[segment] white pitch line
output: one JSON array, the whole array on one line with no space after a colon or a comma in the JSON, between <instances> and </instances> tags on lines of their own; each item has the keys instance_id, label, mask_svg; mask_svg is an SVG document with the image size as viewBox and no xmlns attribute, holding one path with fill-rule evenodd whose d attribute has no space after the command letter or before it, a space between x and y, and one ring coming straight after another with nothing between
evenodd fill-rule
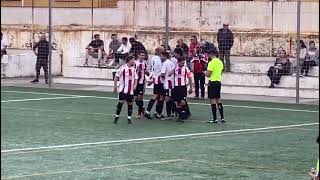
<instances>
[{"instance_id":1,"label":"white pitch line","mask_svg":"<svg viewBox=\"0 0 320 180\"><path fill-rule=\"evenodd\" d=\"M69 99L80 98L87 97L85 96L71 96L67 97L58 97L42 98L26 99L21 99L11 100L7 100L1 101L1 103L16 102L21 102L34 101L49 100L65 99Z\"/></svg>"},{"instance_id":2,"label":"white pitch line","mask_svg":"<svg viewBox=\"0 0 320 180\"><path fill-rule=\"evenodd\" d=\"M274 126L261 128L247 129L232 130L213 132L198 133L186 134L176 135L166 136L162 136L145 138L129 139L119 140L105 141L101 142L85 143L74 144L60 145L47 146L43 147L27 148L16 149L6 150L1 150L1 153L19 152L24 151L43 150L50 149L71 148L71 147L88 146L94 145L107 144L119 143L132 142L147 141L151 140L168 139L184 137L200 136L207 135L222 134L229 133L248 132L255 131L259 131L275 129L282 129L287 128L300 127L313 125L317 125L320 123L307 123L305 124L300 124L281 126Z\"/></svg>"},{"instance_id":3,"label":"white pitch line","mask_svg":"<svg viewBox=\"0 0 320 180\"><path fill-rule=\"evenodd\" d=\"M106 166L90 168L77 169L71 170L60 171L56 171L40 173L29 174L25 175L14 176L4 177L0 179L13 179L30 177L41 176L52 175L61 174L78 172L91 171L109 169L119 168L121 167L140 166L146 165L161 164L165 164L179 162L186 161L183 159L170 159L172 160L154 161L150 162L134 163L118 165L110 166Z\"/></svg>"},{"instance_id":4,"label":"white pitch line","mask_svg":"<svg viewBox=\"0 0 320 180\"><path fill-rule=\"evenodd\" d=\"M316 113L320 112L318 111L308 110L296 109L278 108L267 107L251 106L232 105L227 105L226 103L225 107L243 108L251 109L255 109L272 110L282 111L299 112ZM52 95L69 96L80 96L80 95L67 94L63 94L45 93L32 92L16 91L0 91L3 92L14 93L31 94L35 94ZM103 99L107 99L116 100L119 98L113 97L112 97L94 96L82 96L83 97L92 98ZM193 103L189 102L189 104L194 105L201 105L208 106L211 104L201 103ZM144 100L147 101L149 100Z\"/></svg>"},{"instance_id":5,"label":"white pitch line","mask_svg":"<svg viewBox=\"0 0 320 180\"><path fill-rule=\"evenodd\" d=\"M111 144L104 144L88 146L73 147L67 150L69 150L88 149L102 147L119 146L123 145L138 144L152 143L163 142L171 141L184 140L187 138L192 139L196 139L214 137L224 137L236 135L245 135L257 133L266 133L283 131L292 130L297 130L297 128L285 128L281 129L266 130L258 131L244 132L225 134L221 134L207 135L191 137L185 137L168 139L152 140L148 141L130 142L119 143ZM62 151L66 150L64 149L47 149L45 150L25 151L16 152L10 153L2 153L1 156L8 156L15 155L28 154L45 152Z\"/></svg>"}]
</instances>

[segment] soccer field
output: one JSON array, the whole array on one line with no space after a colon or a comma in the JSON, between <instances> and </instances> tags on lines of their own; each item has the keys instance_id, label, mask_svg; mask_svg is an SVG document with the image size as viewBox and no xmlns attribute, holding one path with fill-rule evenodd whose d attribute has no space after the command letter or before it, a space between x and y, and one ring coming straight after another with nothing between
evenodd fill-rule
<instances>
[{"instance_id":1,"label":"soccer field","mask_svg":"<svg viewBox=\"0 0 320 180\"><path fill-rule=\"evenodd\" d=\"M315 141L319 131L319 106L236 101L224 101L227 124L207 124L206 121L211 118L211 109L207 101L190 100L190 106L192 117L184 123L178 123L174 121L143 120L133 120L134 125L128 125L126 118L127 111L125 104L122 111L122 115L117 125L112 124L117 100L116 95L111 93L88 91L79 91L26 88L1 87L1 179L70 180L68 179L87 180L107 179L114 180L190 180L199 179L230 180L240 179L247 180L308 180L307 171L314 167L318 156L318 146ZM135 115L137 109L134 105Z\"/></svg>"}]
</instances>

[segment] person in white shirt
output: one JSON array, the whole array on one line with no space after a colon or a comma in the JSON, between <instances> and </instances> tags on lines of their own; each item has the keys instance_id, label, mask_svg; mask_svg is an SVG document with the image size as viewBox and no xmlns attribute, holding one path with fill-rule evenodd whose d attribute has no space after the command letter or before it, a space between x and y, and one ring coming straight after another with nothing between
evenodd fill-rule
<instances>
[{"instance_id":1,"label":"person in white shirt","mask_svg":"<svg viewBox=\"0 0 320 180\"><path fill-rule=\"evenodd\" d=\"M126 58L129 54L132 46L131 46L130 42L129 42L127 37L123 37L122 39L122 43L120 47L115 54L115 62L118 66L120 63L120 59L126 59Z\"/></svg>"},{"instance_id":2,"label":"person in white shirt","mask_svg":"<svg viewBox=\"0 0 320 180\"><path fill-rule=\"evenodd\" d=\"M114 124L117 124L119 117L124 101L126 101L128 105L128 124L132 124L131 118L132 116L133 108L134 90L136 89L138 76L137 76L135 67L134 66L135 62L133 56L128 56L126 59L126 63L117 70L114 81L114 92L119 94L119 99L117 107L116 114L114 121ZM119 90L117 84L119 80Z\"/></svg>"},{"instance_id":3,"label":"person in white shirt","mask_svg":"<svg viewBox=\"0 0 320 180\"><path fill-rule=\"evenodd\" d=\"M3 38L3 34L1 31L1 58L2 60L2 56L8 53L6 52L8 51L6 51L9 44L8 43L7 39Z\"/></svg>"},{"instance_id":4,"label":"person in white shirt","mask_svg":"<svg viewBox=\"0 0 320 180\"><path fill-rule=\"evenodd\" d=\"M138 107L138 119L144 117L144 105L143 98L145 90L145 82L146 80L145 75L149 76L148 68L147 70L148 64L147 66L147 61L145 60L146 54L144 51L140 51L138 54L138 58L135 62L135 67L137 74L138 77L137 82L137 87L135 91L134 92L134 96L136 104Z\"/></svg>"},{"instance_id":5,"label":"person in white shirt","mask_svg":"<svg viewBox=\"0 0 320 180\"><path fill-rule=\"evenodd\" d=\"M154 84L153 95L148 104L147 109L145 113L145 117L148 119L152 119L150 113L151 110L155 102L158 100L157 106L156 109L157 114L157 118L161 118L161 115L163 107L163 98L165 94L163 84L163 79L161 78L161 74L162 62L160 58L160 54L165 51L163 47L157 47L155 51L155 56L152 57L151 62L151 75L152 81L149 81L148 86L149 86L152 84Z\"/></svg>"},{"instance_id":6,"label":"person in white shirt","mask_svg":"<svg viewBox=\"0 0 320 180\"><path fill-rule=\"evenodd\" d=\"M172 100L171 96L173 96L174 81L174 77L173 75L169 76L169 72L173 70L176 66L174 62L168 58L170 58L170 56L168 52L164 52L162 53L161 53L160 57L163 63L161 71L161 77L163 78L164 82L165 97L166 105L167 118L171 118L172 117L171 115L174 102Z\"/></svg>"}]
</instances>

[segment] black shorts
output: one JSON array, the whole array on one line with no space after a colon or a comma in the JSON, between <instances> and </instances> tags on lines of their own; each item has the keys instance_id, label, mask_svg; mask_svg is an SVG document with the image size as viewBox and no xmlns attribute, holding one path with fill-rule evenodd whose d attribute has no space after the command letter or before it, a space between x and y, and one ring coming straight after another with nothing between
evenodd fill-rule
<instances>
[{"instance_id":1,"label":"black shorts","mask_svg":"<svg viewBox=\"0 0 320 180\"><path fill-rule=\"evenodd\" d=\"M185 86L175 86L174 91L174 96L171 97L174 97L174 101L179 102L183 100L186 100L187 96L187 87Z\"/></svg>"},{"instance_id":2,"label":"black shorts","mask_svg":"<svg viewBox=\"0 0 320 180\"><path fill-rule=\"evenodd\" d=\"M154 84L154 89L153 94L164 95L165 95L165 92L163 84L162 83L160 84Z\"/></svg>"},{"instance_id":3,"label":"black shorts","mask_svg":"<svg viewBox=\"0 0 320 180\"><path fill-rule=\"evenodd\" d=\"M129 103L132 102L133 102L134 96L132 95L121 92L119 94L119 99L120 101L124 101L124 100Z\"/></svg>"},{"instance_id":4,"label":"black shorts","mask_svg":"<svg viewBox=\"0 0 320 180\"><path fill-rule=\"evenodd\" d=\"M144 84L138 84L135 91L134 92L134 96L143 95L144 93L144 86L145 88Z\"/></svg>"},{"instance_id":5,"label":"black shorts","mask_svg":"<svg viewBox=\"0 0 320 180\"><path fill-rule=\"evenodd\" d=\"M174 89L168 89L164 90L165 94L165 96L174 97Z\"/></svg>"},{"instance_id":6,"label":"black shorts","mask_svg":"<svg viewBox=\"0 0 320 180\"><path fill-rule=\"evenodd\" d=\"M219 81L209 81L208 92L208 98L211 99L217 99L221 97L221 82Z\"/></svg>"}]
</instances>

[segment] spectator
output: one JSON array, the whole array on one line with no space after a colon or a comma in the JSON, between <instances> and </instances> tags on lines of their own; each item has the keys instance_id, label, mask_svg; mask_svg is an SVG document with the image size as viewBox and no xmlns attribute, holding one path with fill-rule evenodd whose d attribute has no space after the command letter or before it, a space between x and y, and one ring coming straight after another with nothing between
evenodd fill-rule
<instances>
[{"instance_id":1,"label":"spectator","mask_svg":"<svg viewBox=\"0 0 320 180\"><path fill-rule=\"evenodd\" d=\"M171 46L170 48L169 43L166 47L166 39L164 36L162 39L162 44L161 45L165 50L165 51L170 53L171 51Z\"/></svg>"},{"instance_id":2,"label":"spectator","mask_svg":"<svg viewBox=\"0 0 320 180\"><path fill-rule=\"evenodd\" d=\"M121 46L121 42L117 39L117 35L116 34L112 34L111 37L112 40L111 41L109 44L109 50L108 54L107 59L112 59L112 60L108 65L108 66L112 66L112 65L114 62L114 58L115 54L120 47Z\"/></svg>"},{"instance_id":3,"label":"spectator","mask_svg":"<svg viewBox=\"0 0 320 180\"><path fill-rule=\"evenodd\" d=\"M196 36L192 36L190 40L191 40L191 42L189 46L189 53L188 51L189 58L186 59L187 61L188 68L192 71L193 71L192 68L192 66L190 62L196 54L196 49L200 47L200 43L198 41Z\"/></svg>"},{"instance_id":4,"label":"spectator","mask_svg":"<svg viewBox=\"0 0 320 180\"><path fill-rule=\"evenodd\" d=\"M226 71L226 72L230 72L231 68L230 57L230 51L233 45L234 41L234 39L232 31L228 28L229 24L228 23L224 23L223 26L223 28L219 29L218 34L217 40L218 42L218 46L220 54L220 58L223 63L224 61L224 67Z\"/></svg>"},{"instance_id":5,"label":"spectator","mask_svg":"<svg viewBox=\"0 0 320 180\"><path fill-rule=\"evenodd\" d=\"M300 73L299 72L299 70L297 68L297 64L298 62L301 68L301 71L300 76L303 77L302 71L303 72L304 70L303 65L305 60L306 60L308 50L307 52L307 48L303 40L300 40L300 49L299 62L295 61L294 69L296 74ZM296 57L296 54L293 56Z\"/></svg>"},{"instance_id":6,"label":"spectator","mask_svg":"<svg viewBox=\"0 0 320 180\"><path fill-rule=\"evenodd\" d=\"M199 47L201 48L198 48L196 54L191 61L193 63L193 67L195 86L195 98L199 98L199 89L201 89L201 98L204 99L205 93L205 75L203 72L207 70L208 57L207 53L204 52L203 48Z\"/></svg>"},{"instance_id":7,"label":"spectator","mask_svg":"<svg viewBox=\"0 0 320 180\"><path fill-rule=\"evenodd\" d=\"M268 74L267 74L271 81L271 86L270 84L269 88L273 88L275 87L274 84L279 84L280 82L281 76L285 75L289 75L290 74L291 64L288 58L285 50L281 50L280 52L280 56L277 58L276 59L274 66L271 66L268 71Z\"/></svg>"},{"instance_id":8,"label":"spectator","mask_svg":"<svg viewBox=\"0 0 320 180\"><path fill-rule=\"evenodd\" d=\"M306 76L308 76L308 74L310 67L317 66L319 62L319 52L315 45L315 43L314 41L310 41L309 44L309 49L307 51L306 57L303 63L301 70L301 72L302 76L304 72L305 77Z\"/></svg>"},{"instance_id":9,"label":"spectator","mask_svg":"<svg viewBox=\"0 0 320 180\"><path fill-rule=\"evenodd\" d=\"M122 39L122 43L120 47L117 51L115 55L115 61L117 65L117 69L119 67L120 63L120 59L126 59L130 52L132 46L129 41L128 43L128 39L127 37L123 37Z\"/></svg>"},{"instance_id":10,"label":"spectator","mask_svg":"<svg viewBox=\"0 0 320 180\"><path fill-rule=\"evenodd\" d=\"M103 59L104 51L104 41L100 39L100 35L99 34L95 34L94 36L94 40L92 40L90 44L87 45L86 50L85 58L85 62L84 66L88 66L88 61L89 55L95 58L98 58L98 65L100 68L102 57Z\"/></svg>"},{"instance_id":11,"label":"spectator","mask_svg":"<svg viewBox=\"0 0 320 180\"><path fill-rule=\"evenodd\" d=\"M200 45L202 48L205 54L206 53L207 53L212 50L217 50L214 44L204 40L203 39L200 43Z\"/></svg>"},{"instance_id":12,"label":"spectator","mask_svg":"<svg viewBox=\"0 0 320 180\"><path fill-rule=\"evenodd\" d=\"M196 54L196 49L200 47L200 43L198 41L196 36L192 36L190 40L191 40L191 42L189 46L189 50L188 55L189 53L189 58L192 59Z\"/></svg>"},{"instance_id":13,"label":"spectator","mask_svg":"<svg viewBox=\"0 0 320 180\"><path fill-rule=\"evenodd\" d=\"M39 81L40 71L41 67L43 68L44 72L45 79L45 83L48 84L48 65L49 47L49 43L46 39L46 38L45 34L42 34L40 38L40 41L34 45L33 50L36 56L37 56L36 69L36 79L30 82L33 83L38 83Z\"/></svg>"},{"instance_id":14,"label":"spectator","mask_svg":"<svg viewBox=\"0 0 320 180\"><path fill-rule=\"evenodd\" d=\"M188 45L185 43L184 42L182 38L179 38L177 41L176 49L177 48L183 49L182 50L184 58L185 57L187 57L189 49Z\"/></svg>"},{"instance_id":15,"label":"spectator","mask_svg":"<svg viewBox=\"0 0 320 180\"><path fill-rule=\"evenodd\" d=\"M6 51L8 46L8 42L6 38L3 37L3 33L1 31L1 58L2 60L2 56L8 53L6 52L8 51Z\"/></svg>"},{"instance_id":16,"label":"spectator","mask_svg":"<svg viewBox=\"0 0 320 180\"><path fill-rule=\"evenodd\" d=\"M142 43L138 41L133 37L131 37L130 39L129 37L129 42L130 42L132 46L130 52L135 58L136 59L138 59L138 56L140 52L144 52L145 54L145 60L148 60L148 54L146 49Z\"/></svg>"}]
</instances>

